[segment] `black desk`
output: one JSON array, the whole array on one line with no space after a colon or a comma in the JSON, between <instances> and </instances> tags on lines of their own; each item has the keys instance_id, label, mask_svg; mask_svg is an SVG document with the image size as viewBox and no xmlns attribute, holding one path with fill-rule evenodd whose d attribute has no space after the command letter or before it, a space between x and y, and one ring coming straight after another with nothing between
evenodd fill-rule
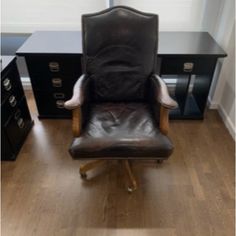
<instances>
[{"instance_id":1,"label":"black desk","mask_svg":"<svg viewBox=\"0 0 236 236\"><path fill-rule=\"evenodd\" d=\"M158 71L168 85L171 95L177 100L179 107L170 114L171 118L180 119L203 119L204 112L211 83L216 64L218 58L227 56L215 41L207 32L160 32L159 36L158 55ZM25 57L40 118L65 118L70 117L71 113L63 108L63 102L71 97L73 85L82 72L81 67L82 45L81 32L77 31L66 31L62 32L56 31L35 32L22 46L17 52L17 55Z\"/></svg>"}]
</instances>

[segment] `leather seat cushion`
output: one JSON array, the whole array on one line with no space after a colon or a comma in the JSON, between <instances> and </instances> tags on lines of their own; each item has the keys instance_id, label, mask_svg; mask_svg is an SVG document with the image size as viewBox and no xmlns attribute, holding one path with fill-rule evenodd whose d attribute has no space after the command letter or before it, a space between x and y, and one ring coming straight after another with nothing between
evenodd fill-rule
<instances>
[{"instance_id":1,"label":"leather seat cushion","mask_svg":"<svg viewBox=\"0 0 236 236\"><path fill-rule=\"evenodd\" d=\"M98 104L91 104L90 116L86 124L80 137L74 139L70 148L70 152L73 158L78 159L90 158L113 159L131 158L136 159L145 159L166 158L170 156L173 150L173 146L169 138L160 132L151 112L148 104L142 103L102 103Z\"/></svg>"}]
</instances>

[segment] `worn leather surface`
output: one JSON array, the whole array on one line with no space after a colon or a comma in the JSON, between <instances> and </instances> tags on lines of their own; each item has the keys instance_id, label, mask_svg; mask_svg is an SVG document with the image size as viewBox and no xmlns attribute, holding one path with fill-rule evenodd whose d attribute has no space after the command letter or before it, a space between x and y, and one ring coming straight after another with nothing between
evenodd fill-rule
<instances>
[{"instance_id":1,"label":"worn leather surface","mask_svg":"<svg viewBox=\"0 0 236 236\"><path fill-rule=\"evenodd\" d=\"M173 146L168 137L164 135L159 131L158 126L147 103L97 103L92 106L87 124L82 132L80 137L73 140L70 150L72 157L77 158L143 158L141 159L161 157L165 158L169 157L173 150Z\"/></svg>"},{"instance_id":2,"label":"worn leather surface","mask_svg":"<svg viewBox=\"0 0 236 236\"><path fill-rule=\"evenodd\" d=\"M83 64L84 72L88 80L84 77L75 85L73 97L71 101L66 103L66 107L72 109L82 103L86 100L87 113L83 117L83 125L81 135L73 140L70 150L71 156L77 159L90 158L101 158L105 159L114 158L148 158L152 159L169 157L173 150L173 146L168 137L162 134L158 128L159 122L159 118L154 116L159 109L158 104L169 104L170 109L173 104L170 105L170 100L163 84L158 81L151 80L155 73L157 46L157 42L158 20L157 15L142 13L130 8L124 7L115 7L101 12L82 16L83 46ZM82 86L86 80L86 86ZM83 92L88 89L89 93Z\"/></svg>"},{"instance_id":3,"label":"worn leather surface","mask_svg":"<svg viewBox=\"0 0 236 236\"><path fill-rule=\"evenodd\" d=\"M158 20L157 15L142 13L132 9L124 7L117 7L99 13L82 15L84 63L85 72L91 77L91 88L93 101L98 102L130 102L145 101L148 93L147 86L147 81L149 77L155 70L155 65L157 49L157 40Z\"/></svg>"}]
</instances>

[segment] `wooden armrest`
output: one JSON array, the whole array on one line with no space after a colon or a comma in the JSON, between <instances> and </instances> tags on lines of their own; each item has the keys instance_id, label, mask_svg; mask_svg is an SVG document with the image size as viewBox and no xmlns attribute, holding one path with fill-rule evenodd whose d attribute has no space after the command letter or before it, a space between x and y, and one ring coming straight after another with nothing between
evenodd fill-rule
<instances>
[{"instance_id":1,"label":"wooden armrest","mask_svg":"<svg viewBox=\"0 0 236 236\"><path fill-rule=\"evenodd\" d=\"M153 91L152 97L152 101L154 101L155 106L159 107L157 103L161 104L160 105L160 109L159 126L161 133L164 133L162 134L166 135L168 134L169 126L169 109L174 109L178 107L178 105L170 96L167 87L165 83L158 75L154 74L150 77L151 79L151 84Z\"/></svg>"},{"instance_id":2,"label":"wooden armrest","mask_svg":"<svg viewBox=\"0 0 236 236\"><path fill-rule=\"evenodd\" d=\"M75 137L79 137L81 133L82 121L81 111L81 107L79 105L78 107L72 110L72 128L73 136Z\"/></svg>"},{"instance_id":3,"label":"wooden armrest","mask_svg":"<svg viewBox=\"0 0 236 236\"><path fill-rule=\"evenodd\" d=\"M89 78L84 74L80 76L80 77L75 84L73 90L73 94L72 98L64 103L64 107L67 109L72 110L82 105L83 104L85 99L86 93L87 88L86 88Z\"/></svg>"},{"instance_id":4,"label":"wooden armrest","mask_svg":"<svg viewBox=\"0 0 236 236\"><path fill-rule=\"evenodd\" d=\"M169 109L161 105L160 108L160 114L159 127L162 134L167 135L169 130Z\"/></svg>"},{"instance_id":5,"label":"wooden armrest","mask_svg":"<svg viewBox=\"0 0 236 236\"><path fill-rule=\"evenodd\" d=\"M158 75L155 74L151 76L151 80L155 90L154 96L157 96L154 98L158 101L157 102L161 104L161 106L165 107L169 109L174 109L178 107L178 105L170 96L167 87L165 83Z\"/></svg>"},{"instance_id":6,"label":"wooden armrest","mask_svg":"<svg viewBox=\"0 0 236 236\"><path fill-rule=\"evenodd\" d=\"M72 128L73 136L75 137L79 137L81 133L82 123L82 115L81 106L83 105L86 98L86 94L88 82L89 80L87 76L83 74L77 81L74 86L73 90L73 94L72 98L64 103L64 107L67 109L72 110Z\"/></svg>"}]
</instances>

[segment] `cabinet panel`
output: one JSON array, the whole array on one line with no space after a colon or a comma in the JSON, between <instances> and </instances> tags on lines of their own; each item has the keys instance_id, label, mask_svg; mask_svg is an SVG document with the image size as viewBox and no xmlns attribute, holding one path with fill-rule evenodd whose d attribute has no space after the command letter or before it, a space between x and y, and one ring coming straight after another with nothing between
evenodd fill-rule
<instances>
[{"instance_id":1,"label":"cabinet panel","mask_svg":"<svg viewBox=\"0 0 236 236\"><path fill-rule=\"evenodd\" d=\"M205 108L210 87L216 63L217 59L213 57L192 57L181 56L177 57L165 57L162 59L161 70L161 75L167 83L174 77L174 85L175 89L173 97L179 103L179 108L174 110L170 111L170 117L174 119L203 119L204 115Z\"/></svg>"},{"instance_id":2,"label":"cabinet panel","mask_svg":"<svg viewBox=\"0 0 236 236\"><path fill-rule=\"evenodd\" d=\"M17 71L15 62L14 62L7 71L7 72L2 75L1 82L1 104L2 104L11 96L9 95L14 95L19 98L21 98L23 95L24 94L18 71Z\"/></svg>"},{"instance_id":3,"label":"cabinet panel","mask_svg":"<svg viewBox=\"0 0 236 236\"><path fill-rule=\"evenodd\" d=\"M212 79L211 76L203 75L196 75L194 84L193 85L192 93L195 98L197 104L201 111L201 112L205 112L204 111L206 105L208 94L208 92L210 88Z\"/></svg>"},{"instance_id":4,"label":"cabinet panel","mask_svg":"<svg viewBox=\"0 0 236 236\"><path fill-rule=\"evenodd\" d=\"M2 155L1 160L15 160L20 149L23 144L25 139L33 124L28 108L20 78L17 68L16 62L16 58L13 56L2 56L1 65L1 129L1 143L2 147L1 152Z\"/></svg>"},{"instance_id":5,"label":"cabinet panel","mask_svg":"<svg viewBox=\"0 0 236 236\"><path fill-rule=\"evenodd\" d=\"M13 151L12 152L11 144L9 142L7 135L5 134L5 130L3 129L1 129L1 160L13 160L15 159L15 155Z\"/></svg>"},{"instance_id":6,"label":"cabinet panel","mask_svg":"<svg viewBox=\"0 0 236 236\"><path fill-rule=\"evenodd\" d=\"M66 110L64 107L64 102L71 98L74 85L82 73L81 64L81 55L73 56L75 55L66 55L54 54L52 55L46 54L42 55L31 55L26 57L26 61L33 89L37 107L39 115L39 118L71 118L71 111Z\"/></svg>"},{"instance_id":7,"label":"cabinet panel","mask_svg":"<svg viewBox=\"0 0 236 236\"><path fill-rule=\"evenodd\" d=\"M18 87L12 89L11 94L10 92L7 98L6 98L1 107L2 113L2 123L5 124L9 118L16 109L22 99L24 95L23 90Z\"/></svg>"},{"instance_id":8,"label":"cabinet panel","mask_svg":"<svg viewBox=\"0 0 236 236\"><path fill-rule=\"evenodd\" d=\"M206 104L209 90L211 83L212 77L208 75L195 75L189 74L191 75L162 75L162 77L166 83L170 94L172 98L176 100L178 104L178 108L170 111L170 118L187 119L203 119Z\"/></svg>"},{"instance_id":9,"label":"cabinet panel","mask_svg":"<svg viewBox=\"0 0 236 236\"><path fill-rule=\"evenodd\" d=\"M4 126L4 130L5 130L14 152L18 152L30 128L31 128L32 122L27 105L26 100L27 99L23 98L16 110L9 120Z\"/></svg>"}]
</instances>

